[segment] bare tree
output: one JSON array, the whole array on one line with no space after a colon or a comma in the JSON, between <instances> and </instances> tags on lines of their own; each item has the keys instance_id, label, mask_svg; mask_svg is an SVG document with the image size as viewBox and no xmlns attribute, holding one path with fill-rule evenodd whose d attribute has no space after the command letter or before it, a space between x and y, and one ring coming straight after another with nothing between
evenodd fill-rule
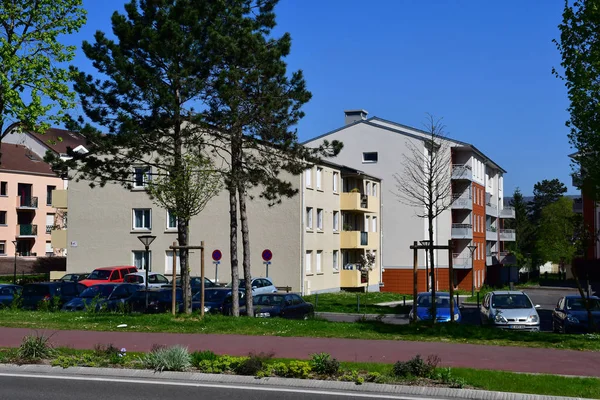
<instances>
[{"instance_id":1,"label":"bare tree","mask_svg":"<svg viewBox=\"0 0 600 400\"><path fill-rule=\"evenodd\" d=\"M428 233L430 246L434 246L434 219L451 207L451 153L449 143L445 140L444 125L432 115L427 114L427 120L425 124L425 129L428 134L422 141L407 141L408 152L402 155L402 172L393 175L396 182L396 194L400 202L408 206L415 208L417 217L428 219ZM434 324L436 319L435 284L435 264L433 247L429 247L429 259L432 284L432 303L431 312Z\"/></svg>"}]
</instances>

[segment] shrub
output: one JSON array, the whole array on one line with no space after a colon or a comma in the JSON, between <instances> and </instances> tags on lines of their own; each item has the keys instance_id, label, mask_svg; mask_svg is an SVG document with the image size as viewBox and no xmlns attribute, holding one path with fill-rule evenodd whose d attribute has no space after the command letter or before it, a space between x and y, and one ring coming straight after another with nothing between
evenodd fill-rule
<instances>
[{"instance_id":1,"label":"shrub","mask_svg":"<svg viewBox=\"0 0 600 400\"><path fill-rule=\"evenodd\" d=\"M62 355L58 357L51 361L51 366L59 366L63 368L73 367L75 366L94 367L105 366L107 363L94 354L81 354L79 355Z\"/></svg>"},{"instance_id":2,"label":"shrub","mask_svg":"<svg viewBox=\"0 0 600 400\"><path fill-rule=\"evenodd\" d=\"M441 359L436 355L430 355L425 362L418 354L417 356L408 361L404 362L399 361L394 364L393 371L394 375L398 377L410 377L427 378L431 377Z\"/></svg>"},{"instance_id":3,"label":"shrub","mask_svg":"<svg viewBox=\"0 0 600 400\"><path fill-rule=\"evenodd\" d=\"M119 349L111 344L105 345L99 344L94 345L94 355L99 358L107 359L110 364L121 364L124 362L126 354L126 349L124 348Z\"/></svg>"},{"instance_id":4,"label":"shrub","mask_svg":"<svg viewBox=\"0 0 600 400\"><path fill-rule=\"evenodd\" d=\"M50 337L47 337L43 335L26 335L23 339L21 344L17 352L17 357L23 360L35 360L44 359L48 358L52 356L54 352L49 342Z\"/></svg>"},{"instance_id":5,"label":"shrub","mask_svg":"<svg viewBox=\"0 0 600 400\"><path fill-rule=\"evenodd\" d=\"M365 381L364 377L360 376L358 371L357 370L353 370L349 373L347 373L340 377L340 380L345 381L351 382L355 382L357 385L361 385Z\"/></svg>"},{"instance_id":6,"label":"shrub","mask_svg":"<svg viewBox=\"0 0 600 400\"><path fill-rule=\"evenodd\" d=\"M159 348L147 354L140 359L144 367L160 372L165 371L183 371L188 369L191 365L191 359L187 348L180 346L167 347L169 348L163 347Z\"/></svg>"},{"instance_id":7,"label":"shrub","mask_svg":"<svg viewBox=\"0 0 600 400\"><path fill-rule=\"evenodd\" d=\"M311 366L308 362L302 361L292 361L287 364L282 362L274 364L271 369L274 374L281 377L297 378L301 379L305 379L309 377L311 372Z\"/></svg>"},{"instance_id":8,"label":"shrub","mask_svg":"<svg viewBox=\"0 0 600 400\"><path fill-rule=\"evenodd\" d=\"M272 358L272 355L261 353L257 355L252 353L245 359L235 368L235 373L241 375L252 376L256 375L259 371L263 370L265 363L268 359Z\"/></svg>"},{"instance_id":9,"label":"shrub","mask_svg":"<svg viewBox=\"0 0 600 400\"><path fill-rule=\"evenodd\" d=\"M435 378L443 383L448 385L452 388L463 388L466 383L464 379L459 377L460 378L453 378L451 368L442 368L438 369L436 375L435 373Z\"/></svg>"},{"instance_id":10,"label":"shrub","mask_svg":"<svg viewBox=\"0 0 600 400\"><path fill-rule=\"evenodd\" d=\"M383 383L385 380L385 378L378 372L369 372L365 378L365 381L370 382L379 383Z\"/></svg>"},{"instance_id":11,"label":"shrub","mask_svg":"<svg viewBox=\"0 0 600 400\"><path fill-rule=\"evenodd\" d=\"M205 350L207 351L196 351L191 354L192 365L196 366L196 367L203 361L214 361L218 359L218 356L213 352L209 350Z\"/></svg>"},{"instance_id":12,"label":"shrub","mask_svg":"<svg viewBox=\"0 0 600 400\"><path fill-rule=\"evenodd\" d=\"M311 364L312 370L316 373L320 375L332 376L337 375L339 371L340 365L339 361L337 359L333 358L327 353L321 353L312 355Z\"/></svg>"},{"instance_id":13,"label":"shrub","mask_svg":"<svg viewBox=\"0 0 600 400\"><path fill-rule=\"evenodd\" d=\"M219 356L214 360L203 360L198 363L197 368L202 372L209 373L213 373L234 372L238 367L245 359L244 357L238 357L228 356Z\"/></svg>"}]
</instances>

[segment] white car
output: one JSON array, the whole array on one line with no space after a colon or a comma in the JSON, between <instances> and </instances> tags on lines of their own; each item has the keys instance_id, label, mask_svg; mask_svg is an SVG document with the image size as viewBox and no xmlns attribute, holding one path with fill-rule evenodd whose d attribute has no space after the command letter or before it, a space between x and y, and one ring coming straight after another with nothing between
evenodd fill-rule
<instances>
[{"instance_id":1,"label":"white car","mask_svg":"<svg viewBox=\"0 0 600 400\"><path fill-rule=\"evenodd\" d=\"M276 293L277 289L270 278L252 278L251 282L252 286L252 295L272 293ZM239 289L244 291L245 287L245 280L240 278L239 285ZM231 282L226 286L231 288Z\"/></svg>"},{"instance_id":2,"label":"white car","mask_svg":"<svg viewBox=\"0 0 600 400\"><path fill-rule=\"evenodd\" d=\"M148 288L160 288L164 285L169 284L169 280L163 275L158 273L152 272L148 272ZM137 284L141 286L145 287L145 278L146 274L144 270L139 272L133 273L125 275L124 279L124 283L128 283Z\"/></svg>"},{"instance_id":3,"label":"white car","mask_svg":"<svg viewBox=\"0 0 600 400\"><path fill-rule=\"evenodd\" d=\"M541 306L537 305L534 306L527 294L520 291L494 291L486 295L480 309L480 315L482 324L488 324L495 327L503 329L531 331L539 331L540 327L540 319L536 309Z\"/></svg>"}]
</instances>

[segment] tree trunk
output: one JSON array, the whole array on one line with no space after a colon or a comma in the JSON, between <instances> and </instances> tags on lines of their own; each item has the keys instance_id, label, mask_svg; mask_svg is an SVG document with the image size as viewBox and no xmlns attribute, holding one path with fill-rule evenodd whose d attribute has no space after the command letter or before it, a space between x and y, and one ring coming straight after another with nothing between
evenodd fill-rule
<instances>
[{"instance_id":1,"label":"tree trunk","mask_svg":"<svg viewBox=\"0 0 600 400\"><path fill-rule=\"evenodd\" d=\"M237 204L236 187L230 182L228 186L230 207L230 253L231 271L232 293L232 315L237 317L239 314L239 282L238 259L238 251L237 247L238 243L237 232Z\"/></svg>"},{"instance_id":2,"label":"tree trunk","mask_svg":"<svg viewBox=\"0 0 600 400\"><path fill-rule=\"evenodd\" d=\"M433 214L430 210L428 217L429 229L429 241L430 245L429 252L430 256L429 258L430 262L431 282L431 291L432 303L431 307L432 321L435 325L436 321L436 281L434 264L434 252L433 247L434 243L433 226Z\"/></svg>"},{"instance_id":3,"label":"tree trunk","mask_svg":"<svg viewBox=\"0 0 600 400\"><path fill-rule=\"evenodd\" d=\"M253 310L252 281L250 257L250 251L249 230L246 205L246 194L243 182L238 182L238 191L240 211L240 215L243 249L243 268L245 284L245 291L246 295L245 299L246 307L246 316L254 316Z\"/></svg>"},{"instance_id":4,"label":"tree trunk","mask_svg":"<svg viewBox=\"0 0 600 400\"><path fill-rule=\"evenodd\" d=\"M179 249L180 260L183 301L183 309L186 314L191 314L192 310L192 304L191 300L192 296L190 282L189 251L188 249ZM178 219L178 240L180 246L189 246L189 219L182 219ZM176 257L177 251L174 250L173 256Z\"/></svg>"}]
</instances>

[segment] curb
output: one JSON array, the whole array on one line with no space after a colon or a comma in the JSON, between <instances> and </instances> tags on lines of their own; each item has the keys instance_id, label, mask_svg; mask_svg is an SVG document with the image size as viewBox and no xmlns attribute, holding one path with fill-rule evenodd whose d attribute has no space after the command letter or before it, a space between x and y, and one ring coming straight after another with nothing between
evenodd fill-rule
<instances>
[{"instance_id":1,"label":"curb","mask_svg":"<svg viewBox=\"0 0 600 400\"><path fill-rule=\"evenodd\" d=\"M156 372L148 370L121 369L82 367L70 367L66 369L44 365L26 365L0 364L0 374L26 374L50 377L54 376L71 377L91 377L130 381L135 380L142 382L147 379L172 383L195 383L199 385L221 384L276 388L302 388L308 390L320 390L407 396L419 396L450 399L489 400L565 400L578 398L488 391L471 389L458 389L366 383L359 385L351 382L347 382L270 377L266 378L258 378L246 376L198 373L190 372Z\"/></svg>"}]
</instances>

